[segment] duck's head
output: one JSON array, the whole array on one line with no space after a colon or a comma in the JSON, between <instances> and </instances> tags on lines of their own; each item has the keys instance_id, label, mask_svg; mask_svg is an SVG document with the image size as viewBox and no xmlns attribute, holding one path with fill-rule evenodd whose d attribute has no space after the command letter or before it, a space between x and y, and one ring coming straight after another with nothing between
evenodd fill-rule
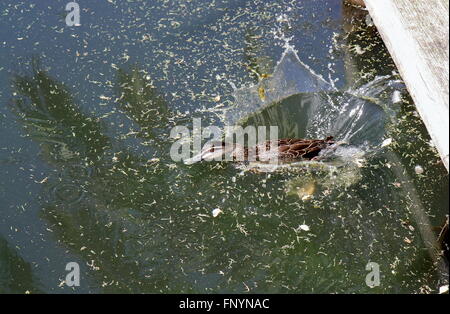
<instances>
[{"instance_id":1,"label":"duck's head","mask_svg":"<svg viewBox=\"0 0 450 314\"><path fill-rule=\"evenodd\" d=\"M210 143L207 143L199 153L195 155L191 158L184 160L184 163L188 165L193 164L199 162L203 160L207 161L218 160L216 161L224 160L225 154L231 154L235 151L236 147L235 145L228 145L224 142L214 142Z\"/></svg>"}]
</instances>

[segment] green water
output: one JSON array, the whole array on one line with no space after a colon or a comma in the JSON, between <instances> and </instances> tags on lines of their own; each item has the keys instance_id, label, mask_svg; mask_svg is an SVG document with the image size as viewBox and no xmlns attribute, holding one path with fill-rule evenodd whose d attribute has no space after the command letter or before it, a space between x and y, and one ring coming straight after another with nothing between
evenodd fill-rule
<instances>
[{"instance_id":1,"label":"green water","mask_svg":"<svg viewBox=\"0 0 450 314\"><path fill-rule=\"evenodd\" d=\"M392 137L392 144L368 154L361 166L340 168L335 174L309 167L266 173L244 171L226 163L200 163L189 166L173 161L168 153L173 142L168 135L174 125L192 125L192 117L201 118L204 124L224 125L223 109L232 108L233 116L248 117L247 123L278 123L284 135L322 135L320 126L336 124L339 119L326 110L335 110L358 97L346 93L368 85L378 76L389 76L399 81L394 65L374 28L367 25L360 11L350 12L339 0L319 1L202 1L109 1L81 3L81 27L65 26L65 1L52 1L1 1L0 13L0 293L104 292L171 293L398 293L436 292L448 279L448 272L430 250L430 241L449 209L448 176L405 89L401 89L401 102L395 104L393 121L376 127L377 141ZM236 88L250 95L253 85L261 84L261 76L273 74L286 49L287 38L301 61L336 87L331 91L310 91L283 98L252 117L247 105L236 100ZM310 127L300 109L295 105L307 97L322 105ZM64 284L68 262L78 262L81 269L80 287L70 288ZM370 289L365 282L368 261L380 264L380 286ZM315 190L312 199L301 200L295 189L311 183ZM379 100L364 100L381 107L391 102L391 88L388 94L376 93ZM421 175L414 171L418 164L425 170ZM359 136L360 141L373 134L369 132ZM222 212L215 218L212 213L218 207Z\"/></svg>"}]
</instances>

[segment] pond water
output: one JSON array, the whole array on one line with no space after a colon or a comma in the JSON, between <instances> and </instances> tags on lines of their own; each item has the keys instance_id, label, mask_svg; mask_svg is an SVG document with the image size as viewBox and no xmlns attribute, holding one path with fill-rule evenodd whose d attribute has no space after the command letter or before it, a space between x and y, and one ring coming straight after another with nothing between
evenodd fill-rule
<instances>
[{"instance_id":1,"label":"pond water","mask_svg":"<svg viewBox=\"0 0 450 314\"><path fill-rule=\"evenodd\" d=\"M303 1L233 0L152 1L136 0L80 1L81 27L65 26L67 0L9 1L0 2L0 293L100 293L402 293L435 292L448 280L448 267L435 253L436 227L442 224L449 210L448 175L381 40L364 11L344 6L340 0ZM323 137L330 135L349 143L339 151L339 162L302 164L273 171L256 171L224 162L205 162L188 165L171 160L169 152L174 140L168 135L175 125L185 125L192 129L193 118L201 118L204 125L277 125L282 137ZM81 270L80 287L65 286L68 262L78 262ZM380 284L372 288L366 285L367 263L379 264Z\"/></svg>"}]
</instances>

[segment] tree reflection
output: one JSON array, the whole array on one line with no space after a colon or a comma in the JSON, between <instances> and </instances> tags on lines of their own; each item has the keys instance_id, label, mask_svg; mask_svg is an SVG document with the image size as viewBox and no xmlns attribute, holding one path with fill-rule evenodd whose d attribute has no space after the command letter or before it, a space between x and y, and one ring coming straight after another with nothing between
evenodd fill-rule
<instances>
[{"instance_id":1,"label":"tree reflection","mask_svg":"<svg viewBox=\"0 0 450 314\"><path fill-rule=\"evenodd\" d=\"M131 151L125 144L116 149L112 144L123 138L108 138L106 130L97 118L86 116L75 103L67 88L35 65L30 76L16 76L14 80L15 96L11 104L11 110L15 113L27 136L40 144L42 158L54 167L45 183L41 199L43 209L42 215L49 224L53 226L54 233L61 242L88 261L106 290L129 292L146 282L146 291L157 291L157 286L163 286L173 279L170 273L171 264L163 261L164 257L142 247L150 247L158 251L164 251L163 247L171 241L171 235L159 232L166 223L159 221L176 207L178 201L173 188L176 177L168 175L168 168L158 161L167 157L169 144L167 140L170 124L174 118L166 103L141 70L136 66L129 69L118 69L116 87L118 109L139 126L138 139L159 158L151 159ZM151 280L142 279L138 274L147 271L141 265L149 265L160 270L166 268L163 272L152 276Z\"/></svg>"},{"instance_id":2,"label":"tree reflection","mask_svg":"<svg viewBox=\"0 0 450 314\"><path fill-rule=\"evenodd\" d=\"M70 160L84 160L88 162L94 162L100 160L109 146L108 138L102 132L102 128L97 119L86 116L78 107L66 87L52 78L34 63L32 76L21 76L17 75L14 79L14 84L16 96L13 100L11 108L24 128L27 136L40 143L46 160L52 163Z\"/></svg>"},{"instance_id":3,"label":"tree reflection","mask_svg":"<svg viewBox=\"0 0 450 314\"><path fill-rule=\"evenodd\" d=\"M34 293L39 293L41 289L39 289L32 271L32 266L21 258L13 249L9 247L7 241L0 236L0 294L13 294Z\"/></svg>"},{"instance_id":4,"label":"tree reflection","mask_svg":"<svg viewBox=\"0 0 450 314\"><path fill-rule=\"evenodd\" d=\"M140 129L137 136L144 138L153 140L156 145L161 148L161 147L168 137L169 119L172 115L167 106L166 102L159 94L156 89L152 84L150 78L141 70L136 66L132 66L129 70L119 69L117 75L117 85L115 89L118 96L118 107L125 112L128 117L138 125Z\"/></svg>"}]
</instances>

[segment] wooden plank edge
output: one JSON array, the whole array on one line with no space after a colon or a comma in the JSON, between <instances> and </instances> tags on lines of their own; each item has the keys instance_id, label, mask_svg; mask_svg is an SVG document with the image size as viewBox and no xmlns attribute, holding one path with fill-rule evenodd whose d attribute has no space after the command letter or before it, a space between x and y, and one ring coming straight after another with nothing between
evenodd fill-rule
<instances>
[{"instance_id":1,"label":"wooden plank edge","mask_svg":"<svg viewBox=\"0 0 450 314\"><path fill-rule=\"evenodd\" d=\"M428 65L423 60L418 51L419 48L405 27L398 18L400 13L390 0L365 0L366 6L373 20L403 79L421 117L425 124L431 138L436 147L448 172L449 170L449 113L448 104L433 86L437 86L431 72L427 70Z\"/></svg>"}]
</instances>

